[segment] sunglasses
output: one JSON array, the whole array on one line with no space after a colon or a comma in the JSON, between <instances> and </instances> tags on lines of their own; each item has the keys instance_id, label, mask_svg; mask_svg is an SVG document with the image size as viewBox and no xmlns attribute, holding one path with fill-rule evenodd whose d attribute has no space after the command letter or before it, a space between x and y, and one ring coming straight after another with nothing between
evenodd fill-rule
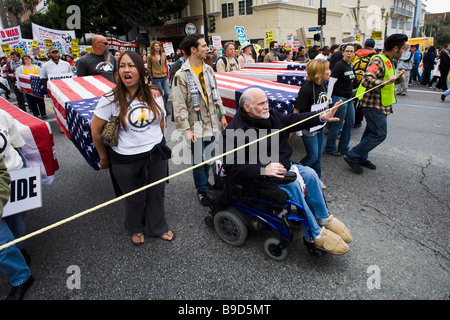
<instances>
[{"instance_id":1,"label":"sunglasses","mask_svg":"<svg viewBox=\"0 0 450 320\"><path fill-rule=\"evenodd\" d=\"M106 45L109 45L109 43L107 42L96 42L99 43Z\"/></svg>"}]
</instances>

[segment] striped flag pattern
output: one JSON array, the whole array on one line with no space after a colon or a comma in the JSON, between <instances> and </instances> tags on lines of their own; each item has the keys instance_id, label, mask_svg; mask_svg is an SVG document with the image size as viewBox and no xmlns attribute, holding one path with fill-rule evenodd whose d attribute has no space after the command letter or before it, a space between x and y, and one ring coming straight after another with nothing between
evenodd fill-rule
<instances>
[{"instance_id":1,"label":"striped flag pattern","mask_svg":"<svg viewBox=\"0 0 450 320\"><path fill-rule=\"evenodd\" d=\"M26 75L22 74L18 76L18 85L20 88L20 90L28 94L30 94L34 96L43 98L45 96L46 92L45 88L42 83L41 80L40 76L36 75Z\"/></svg>"},{"instance_id":2,"label":"striped flag pattern","mask_svg":"<svg viewBox=\"0 0 450 320\"><path fill-rule=\"evenodd\" d=\"M290 70L280 69L267 69L259 68L261 69L253 68L246 68L238 70L232 71L231 74L262 80L275 82L292 85L301 86L307 81L307 75L305 71Z\"/></svg>"},{"instance_id":3,"label":"striped flag pattern","mask_svg":"<svg viewBox=\"0 0 450 320\"><path fill-rule=\"evenodd\" d=\"M58 124L70 140L71 137L67 123L66 110L66 106L68 102L96 98L101 96L115 87L115 84L99 75L94 76L90 76L53 80L49 81L47 85L48 92L53 102L55 115Z\"/></svg>"},{"instance_id":4,"label":"striped flag pattern","mask_svg":"<svg viewBox=\"0 0 450 320\"><path fill-rule=\"evenodd\" d=\"M33 167L41 167L42 183L45 184L50 184L53 182L55 173L59 168L58 162L56 157L53 136L51 129L50 124L35 117L21 110L13 105L3 98L0 97L0 108L9 113L14 118L20 134L25 142L25 145L21 149L29 165Z\"/></svg>"},{"instance_id":5,"label":"striped flag pattern","mask_svg":"<svg viewBox=\"0 0 450 320\"><path fill-rule=\"evenodd\" d=\"M269 105L276 108L279 111L285 113L284 111L291 112L293 108L289 106L294 102L298 95L299 87L297 86L282 84L274 82L255 79L246 77L238 76L229 72L227 73L217 73L215 74L218 86L218 90L224 105L228 117L234 117L234 115L238 106L240 95L247 89L251 87L258 87L264 90L269 98ZM281 109L277 107L281 105Z\"/></svg>"}]
</instances>

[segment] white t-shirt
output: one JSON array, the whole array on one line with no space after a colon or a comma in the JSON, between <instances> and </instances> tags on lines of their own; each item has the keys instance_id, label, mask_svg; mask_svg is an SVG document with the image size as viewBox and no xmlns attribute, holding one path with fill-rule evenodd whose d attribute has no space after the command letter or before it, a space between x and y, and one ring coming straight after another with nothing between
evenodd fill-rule
<instances>
[{"instance_id":1,"label":"white t-shirt","mask_svg":"<svg viewBox=\"0 0 450 320\"><path fill-rule=\"evenodd\" d=\"M122 155L133 155L150 151L156 144L160 143L163 137L160 126L160 119L154 119L153 113L148 109L147 104L137 101L133 101L129 107L125 118L127 125L127 130L122 129L124 128L120 124L118 144L119 145L111 147L114 151ZM107 98L102 96L98 103L94 113L98 117L106 121L109 121L110 117L119 115L119 108L117 104L112 102L112 97ZM161 108L161 100L156 98L156 100L165 117L165 110L163 105Z\"/></svg>"},{"instance_id":2,"label":"white t-shirt","mask_svg":"<svg viewBox=\"0 0 450 320\"><path fill-rule=\"evenodd\" d=\"M5 164L8 171L21 169L23 167L23 163L22 159L19 154L14 148L19 148L25 145L25 142L21 136L16 125L14 118L10 114L5 111L0 109L0 154L3 155Z\"/></svg>"}]
</instances>

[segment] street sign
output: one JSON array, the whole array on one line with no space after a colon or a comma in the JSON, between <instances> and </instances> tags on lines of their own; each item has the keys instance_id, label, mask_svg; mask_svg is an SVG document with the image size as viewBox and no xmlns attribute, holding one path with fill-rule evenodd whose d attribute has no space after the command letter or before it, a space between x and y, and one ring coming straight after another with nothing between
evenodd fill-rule
<instances>
[{"instance_id":1,"label":"street sign","mask_svg":"<svg viewBox=\"0 0 450 320\"><path fill-rule=\"evenodd\" d=\"M321 31L321 27L320 26L318 27L312 27L308 28L309 33L310 32Z\"/></svg>"}]
</instances>

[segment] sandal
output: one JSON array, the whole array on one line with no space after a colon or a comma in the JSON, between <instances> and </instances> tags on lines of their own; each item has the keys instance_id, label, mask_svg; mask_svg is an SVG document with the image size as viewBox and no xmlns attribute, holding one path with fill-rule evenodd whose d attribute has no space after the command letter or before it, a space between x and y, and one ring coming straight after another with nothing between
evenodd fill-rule
<instances>
[{"instance_id":1,"label":"sandal","mask_svg":"<svg viewBox=\"0 0 450 320\"><path fill-rule=\"evenodd\" d=\"M171 241L175 239L175 236L173 232L169 230L168 232L164 233L161 237L162 240L167 241Z\"/></svg>"},{"instance_id":2,"label":"sandal","mask_svg":"<svg viewBox=\"0 0 450 320\"><path fill-rule=\"evenodd\" d=\"M144 234L142 233L137 233L132 235L131 240L132 244L136 246L142 245L145 241L144 240ZM138 239L138 241L134 241L137 239Z\"/></svg>"}]
</instances>

